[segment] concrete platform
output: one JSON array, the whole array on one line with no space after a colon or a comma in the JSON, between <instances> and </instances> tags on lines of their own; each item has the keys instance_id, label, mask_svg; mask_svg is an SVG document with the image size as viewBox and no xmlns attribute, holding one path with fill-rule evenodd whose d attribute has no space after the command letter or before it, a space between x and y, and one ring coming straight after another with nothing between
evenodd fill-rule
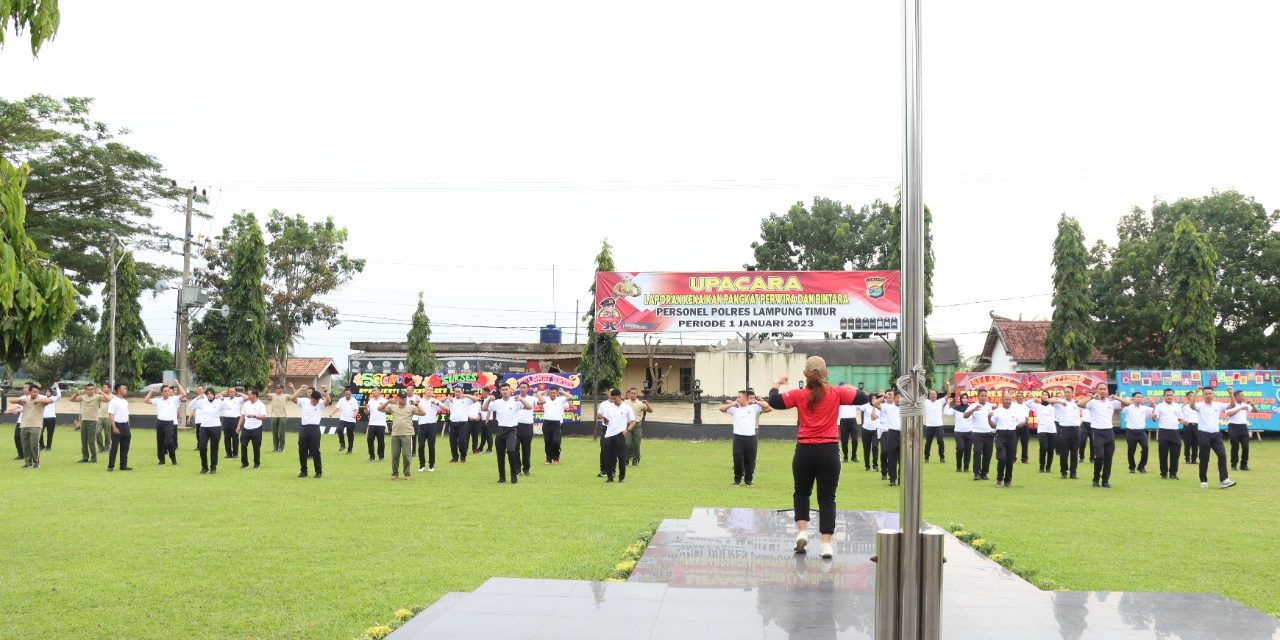
<instances>
[{"instance_id":1,"label":"concrete platform","mask_svg":"<svg viewBox=\"0 0 1280 640\"><path fill-rule=\"evenodd\" d=\"M802 557L791 553L794 533L788 511L729 509L696 509L688 520L664 521L628 583L492 578L472 594L450 594L389 636L394 640L438 640L486 638L518 640L628 639L645 640L722 638L812 640L871 639L874 629L874 531L897 524L897 514L876 512L840 512L834 560L822 561L814 551ZM1214 594L1043 592L948 535L943 600L943 638L962 640L1280 640L1280 620Z\"/></svg>"}]
</instances>

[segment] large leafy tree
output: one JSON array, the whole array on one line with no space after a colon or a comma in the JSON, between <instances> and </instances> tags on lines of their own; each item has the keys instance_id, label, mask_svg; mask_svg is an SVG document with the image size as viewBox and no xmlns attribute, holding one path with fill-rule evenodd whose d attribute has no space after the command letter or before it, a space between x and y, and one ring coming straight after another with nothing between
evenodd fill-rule
<instances>
[{"instance_id":1,"label":"large leafy tree","mask_svg":"<svg viewBox=\"0 0 1280 640\"><path fill-rule=\"evenodd\" d=\"M267 350L266 338L268 315L263 283L266 272L266 247L261 229L254 214L246 212L234 216L230 228L234 234L231 246L231 261L228 279L220 297L229 310L226 326L226 347L227 382L238 383L248 388L264 389L270 382L270 367Z\"/></svg>"},{"instance_id":2,"label":"large leafy tree","mask_svg":"<svg viewBox=\"0 0 1280 640\"><path fill-rule=\"evenodd\" d=\"M407 336L407 352L406 365L409 371L418 374L427 374L437 370L438 364L434 348L430 340L431 334L430 320L425 310L423 292L419 291L418 306L412 317L410 330Z\"/></svg>"},{"instance_id":3,"label":"large leafy tree","mask_svg":"<svg viewBox=\"0 0 1280 640\"><path fill-rule=\"evenodd\" d=\"M195 375L196 379L207 383L224 384L235 381L228 363L229 350L225 347L231 344L229 337L229 319L216 310L210 310L192 323L190 334L189 366Z\"/></svg>"},{"instance_id":4,"label":"large leafy tree","mask_svg":"<svg viewBox=\"0 0 1280 640\"><path fill-rule=\"evenodd\" d=\"M91 370L93 379L114 384L124 383L132 389L141 388L143 381L142 352L152 341L141 316L141 297L143 286L130 251L122 256L116 275L117 289L116 334L116 380L110 381L109 375L110 331L111 327L110 298L109 286L103 288L103 299L106 303L106 310L101 317L101 323L97 337L98 357Z\"/></svg>"},{"instance_id":5,"label":"large leafy tree","mask_svg":"<svg viewBox=\"0 0 1280 640\"><path fill-rule=\"evenodd\" d=\"M266 245L266 275L262 281L268 303L266 337L267 353L275 364L282 383L292 350L306 328L320 322L331 329L339 323L337 309L320 299L348 283L355 274L363 270L365 260L348 257L345 247L348 231L335 225L331 217L321 222L309 222L301 215L288 216L274 209L265 225L270 238ZM226 291L233 259L233 231L230 227L202 253L206 264L197 274L198 278L217 292Z\"/></svg>"},{"instance_id":6,"label":"large leafy tree","mask_svg":"<svg viewBox=\"0 0 1280 640\"><path fill-rule=\"evenodd\" d=\"M28 34L33 56L37 54L45 41L54 37L59 25L60 17L57 0L0 0L0 47L5 44L6 34L11 28L16 35L22 35L24 29Z\"/></svg>"},{"instance_id":7,"label":"large leafy tree","mask_svg":"<svg viewBox=\"0 0 1280 640\"><path fill-rule=\"evenodd\" d=\"M23 370L35 379L43 381L68 380L86 376L98 355L97 337L93 326L99 319L97 311L94 307L85 307L77 310L56 340L56 348L52 352L36 354L26 359L22 366Z\"/></svg>"},{"instance_id":8,"label":"large leafy tree","mask_svg":"<svg viewBox=\"0 0 1280 640\"><path fill-rule=\"evenodd\" d=\"M1051 324L1045 339L1046 352L1044 365L1047 370L1072 370L1084 368L1093 353L1095 344L1093 312L1093 301L1090 295L1089 255L1085 248L1083 232L1075 219L1063 214L1058 222L1058 232L1054 244L1053 304L1054 308Z\"/></svg>"},{"instance_id":9,"label":"large leafy tree","mask_svg":"<svg viewBox=\"0 0 1280 640\"><path fill-rule=\"evenodd\" d=\"M0 156L0 362L14 370L28 357L37 354L60 334L76 308L77 291L72 283L27 234L27 210L23 196L28 174L27 167L17 167Z\"/></svg>"},{"instance_id":10,"label":"large leafy tree","mask_svg":"<svg viewBox=\"0 0 1280 640\"><path fill-rule=\"evenodd\" d=\"M174 353L165 345L152 345L143 349L140 355L142 380L147 384L163 381L165 372L172 368L174 361Z\"/></svg>"},{"instance_id":11,"label":"large leafy tree","mask_svg":"<svg viewBox=\"0 0 1280 640\"><path fill-rule=\"evenodd\" d=\"M1216 362L1215 337L1215 314L1211 301L1214 288L1217 257L1205 234L1198 231L1190 218L1184 217L1175 224L1173 244L1166 259L1170 298L1170 305L1163 327L1167 335L1165 346L1165 361L1169 367L1177 369L1196 369L1213 368Z\"/></svg>"},{"instance_id":12,"label":"large leafy tree","mask_svg":"<svg viewBox=\"0 0 1280 640\"><path fill-rule=\"evenodd\" d=\"M621 387L627 361L615 334L606 332L596 333L595 328L595 283L594 278L589 290L591 303L586 314L580 319L586 323L587 341L582 352L579 369L583 376L583 392L597 395L612 387ZM595 271L600 272L611 272L616 270L611 252L613 248L607 240L602 241L601 249L595 260Z\"/></svg>"},{"instance_id":13,"label":"large leafy tree","mask_svg":"<svg viewBox=\"0 0 1280 640\"><path fill-rule=\"evenodd\" d=\"M178 239L164 229L181 229L179 213L164 208L166 203L177 208L179 194L157 159L122 143L118 138L128 133L91 118L91 98L56 99L40 94L16 101L0 100L0 156L29 165L32 172L26 190L28 234L75 283L83 295L107 280L110 236L114 235L135 251L164 252ZM145 288L151 288L157 280L173 277L178 272L159 263L139 262L136 266ZM155 216L157 204L162 212L172 212L171 226Z\"/></svg>"},{"instance_id":14,"label":"large leafy tree","mask_svg":"<svg viewBox=\"0 0 1280 640\"><path fill-rule=\"evenodd\" d=\"M1174 241L1176 224L1185 217L1206 237L1217 258L1213 265L1215 286L1209 300L1214 313L1217 366L1231 368L1266 367L1280 359L1280 247L1280 212L1268 211L1254 199L1232 190L1169 202L1157 201L1149 212L1137 208L1120 220L1117 230L1119 238L1114 248L1103 245L1094 248L1093 278L1099 323L1099 347L1123 366L1152 367L1166 365L1164 320L1171 307L1176 310L1180 303L1170 296L1169 257Z\"/></svg>"}]
</instances>

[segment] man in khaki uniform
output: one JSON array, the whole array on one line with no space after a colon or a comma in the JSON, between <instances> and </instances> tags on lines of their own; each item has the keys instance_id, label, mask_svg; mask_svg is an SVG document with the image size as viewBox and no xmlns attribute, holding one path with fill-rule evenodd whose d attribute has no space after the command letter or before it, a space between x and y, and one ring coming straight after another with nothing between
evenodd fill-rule
<instances>
[{"instance_id":1,"label":"man in khaki uniform","mask_svg":"<svg viewBox=\"0 0 1280 640\"><path fill-rule=\"evenodd\" d=\"M393 401L386 404L384 410L391 419L391 452L393 472L393 479L399 479L399 466L403 462L405 480L411 479L411 464L414 451L415 421L416 416L424 415L424 408L418 404L407 404L405 392L400 392Z\"/></svg>"},{"instance_id":2,"label":"man in khaki uniform","mask_svg":"<svg viewBox=\"0 0 1280 640\"><path fill-rule=\"evenodd\" d=\"M27 390L27 394L15 401L23 405L23 411L20 424L22 447L25 459L24 468L40 468L41 435L44 424L44 407L55 402L54 398L39 395L39 388L31 384Z\"/></svg>"},{"instance_id":3,"label":"man in khaki uniform","mask_svg":"<svg viewBox=\"0 0 1280 640\"><path fill-rule=\"evenodd\" d=\"M643 436L643 429L646 414L651 413L653 409L649 403L639 397L639 392L636 387L632 387L627 391L625 403L632 411L636 418L636 423L626 436L627 442L627 460L633 468L638 467L641 453L641 443Z\"/></svg>"},{"instance_id":4,"label":"man in khaki uniform","mask_svg":"<svg viewBox=\"0 0 1280 640\"><path fill-rule=\"evenodd\" d=\"M285 393L283 385L277 384L274 388L274 393L266 394L267 406L267 417L271 427L273 446L272 452L283 452L285 447L285 432L287 413L287 406L290 401L289 395Z\"/></svg>"},{"instance_id":5,"label":"man in khaki uniform","mask_svg":"<svg viewBox=\"0 0 1280 640\"><path fill-rule=\"evenodd\" d=\"M98 453L104 453L108 451L112 442L112 434L110 426L110 419L108 413L108 406L111 395L111 390L107 384L103 384L100 388L99 394L101 398L96 423L96 437L98 448Z\"/></svg>"},{"instance_id":6,"label":"man in khaki uniform","mask_svg":"<svg viewBox=\"0 0 1280 640\"><path fill-rule=\"evenodd\" d=\"M72 402L80 402L80 415L76 428L80 431L82 451L82 457L79 463L97 463L97 434L98 424L104 396L99 394L96 385L89 384L82 390L76 391L71 398Z\"/></svg>"}]
</instances>

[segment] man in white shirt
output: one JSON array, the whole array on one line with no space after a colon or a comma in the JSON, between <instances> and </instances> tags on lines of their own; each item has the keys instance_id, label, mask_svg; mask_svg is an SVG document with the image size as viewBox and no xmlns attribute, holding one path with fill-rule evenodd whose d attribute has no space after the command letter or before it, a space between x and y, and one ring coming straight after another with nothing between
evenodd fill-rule
<instances>
[{"instance_id":1,"label":"man in white shirt","mask_svg":"<svg viewBox=\"0 0 1280 640\"><path fill-rule=\"evenodd\" d=\"M128 465L128 457L131 441L130 415L127 397L128 390L126 384L117 384L114 396L110 401L108 407L108 414L112 423L112 443L109 455L109 463L107 468L109 472L114 470L118 453L120 462L120 471L126 471L133 470Z\"/></svg>"},{"instance_id":2,"label":"man in white shirt","mask_svg":"<svg viewBox=\"0 0 1280 640\"><path fill-rule=\"evenodd\" d=\"M944 415L951 415L954 421L953 426L953 434L955 445L956 473L968 472L971 459L972 451L971 435L972 437L971 421L964 416L969 406L965 401L965 397L961 395L957 403L948 405L944 410Z\"/></svg>"},{"instance_id":3,"label":"man in white shirt","mask_svg":"<svg viewBox=\"0 0 1280 640\"><path fill-rule=\"evenodd\" d=\"M878 394L873 398L873 402L861 406L861 419L860 434L862 445L864 467L866 471L879 471L879 444L878 437L879 415L878 405L883 399Z\"/></svg>"},{"instance_id":4,"label":"man in white shirt","mask_svg":"<svg viewBox=\"0 0 1280 640\"><path fill-rule=\"evenodd\" d=\"M1090 426L1088 430L1092 441L1090 448L1093 459L1093 487L1111 488L1109 481L1115 450L1115 433L1113 427L1114 412L1128 403L1111 394L1106 383L1100 383L1095 388L1092 396L1087 399L1081 399L1077 401L1079 407L1086 410Z\"/></svg>"},{"instance_id":5,"label":"man in white shirt","mask_svg":"<svg viewBox=\"0 0 1280 640\"><path fill-rule=\"evenodd\" d=\"M1146 404L1146 399L1141 392L1135 391L1132 395L1127 406L1121 411L1121 415L1127 443L1127 456L1130 473L1146 473L1145 469L1148 459L1149 445L1146 424L1155 411L1152 406ZM1141 451L1140 459L1135 462L1135 452L1140 447Z\"/></svg>"},{"instance_id":6,"label":"man in white shirt","mask_svg":"<svg viewBox=\"0 0 1280 640\"><path fill-rule=\"evenodd\" d=\"M841 404L838 411L839 431L843 463L853 462L857 461L858 442L857 425L857 416L860 408L854 405L845 405ZM844 381L837 386L849 386ZM850 454L850 443L852 443L852 458Z\"/></svg>"},{"instance_id":7,"label":"man in white shirt","mask_svg":"<svg viewBox=\"0 0 1280 640\"><path fill-rule=\"evenodd\" d=\"M436 456L436 441L439 431L439 416L443 407L442 403L434 397L432 388L428 387L421 396L413 396L414 404L422 408L422 412L417 418L417 424L415 428L415 438L420 466L419 472L425 471L434 472Z\"/></svg>"},{"instance_id":8,"label":"man in white shirt","mask_svg":"<svg viewBox=\"0 0 1280 640\"><path fill-rule=\"evenodd\" d=\"M369 457L368 462L383 461L385 452L385 440L387 425L385 409L390 400L382 395L379 389L374 388L369 395L366 408L368 413L368 420L365 433Z\"/></svg>"},{"instance_id":9,"label":"man in white shirt","mask_svg":"<svg viewBox=\"0 0 1280 640\"><path fill-rule=\"evenodd\" d=\"M499 392L500 397L490 396L483 401L482 409L493 413L498 427L498 432L495 437L496 455L499 477L498 484L506 483L506 472L509 465L512 485L516 484L521 471L517 433L519 421L519 412L529 408L529 402L521 398L513 397L511 386L502 385ZM463 446L467 445L464 439Z\"/></svg>"},{"instance_id":10,"label":"man in white shirt","mask_svg":"<svg viewBox=\"0 0 1280 640\"><path fill-rule=\"evenodd\" d=\"M988 480L991 460L994 447L994 433L989 421L989 414L994 407L988 400L989 395L987 389L979 389L977 401L966 410L965 417L969 419L972 431L973 460L972 467L975 481Z\"/></svg>"},{"instance_id":11,"label":"man in white shirt","mask_svg":"<svg viewBox=\"0 0 1280 640\"><path fill-rule=\"evenodd\" d=\"M562 394L559 388L553 386L549 391L549 395L538 394L537 399L542 408L543 414L542 428L544 439L544 451L546 460L543 464L550 465L560 465L560 459L563 425L566 412L572 405L572 397L567 394Z\"/></svg>"},{"instance_id":12,"label":"man in white shirt","mask_svg":"<svg viewBox=\"0 0 1280 640\"><path fill-rule=\"evenodd\" d=\"M218 462L218 445L222 434L221 415L224 398L218 397L213 388L205 389L204 395L195 399L189 406L189 417L193 418L196 425L197 434L197 446L201 459L201 474L216 473Z\"/></svg>"},{"instance_id":13,"label":"man in white shirt","mask_svg":"<svg viewBox=\"0 0 1280 640\"><path fill-rule=\"evenodd\" d=\"M335 403L335 407L332 415L338 416L338 432L340 444L340 453L345 451L348 455L352 453L354 445L354 433L356 429L357 417L359 410L359 401L354 398L353 391L349 388L345 388L341 397ZM283 448L284 437L282 433L279 440ZM275 427L275 419L272 419L273 431Z\"/></svg>"},{"instance_id":14,"label":"man in white shirt","mask_svg":"<svg viewBox=\"0 0 1280 640\"><path fill-rule=\"evenodd\" d=\"M45 391L43 395L54 400L42 406L43 428L43 441L41 447L44 450L51 450L53 435L56 428L56 407L57 403L61 398L61 392L60 381L55 381Z\"/></svg>"},{"instance_id":15,"label":"man in white shirt","mask_svg":"<svg viewBox=\"0 0 1280 640\"><path fill-rule=\"evenodd\" d=\"M1197 391L1187 391L1184 395L1182 422L1183 426L1182 436L1184 463L1189 464L1197 464L1199 452L1198 433L1198 414L1192 406L1197 399Z\"/></svg>"},{"instance_id":16,"label":"man in white shirt","mask_svg":"<svg viewBox=\"0 0 1280 640\"><path fill-rule=\"evenodd\" d=\"M753 486L757 449L757 423L759 415L772 411L767 402L752 399L752 395L746 389L738 392L737 399L728 401L719 406L719 410L731 416L733 435L733 454L734 486L740 486L745 479L746 486Z\"/></svg>"},{"instance_id":17,"label":"man in white shirt","mask_svg":"<svg viewBox=\"0 0 1280 640\"><path fill-rule=\"evenodd\" d=\"M534 431L534 408L537 403L536 398L531 394L527 383L520 383L517 397L528 407L519 413L518 418L517 435L519 446L522 472L524 476L529 476L531 464L531 450Z\"/></svg>"},{"instance_id":18,"label":"man in white shirt","mask_svg":"<svg viewBox=\"0 0 1280 640\"><path fill-rule=\"evenodd\" d=\"M494 442L491 413L483 409L483 402L487 394L487 390L480 388L472 388L471 395L473 402L469 411L469 427L472 431L472 441L474 445L474 453L492 453Z\"/></svg>"},{"instance_id":19,"label":"man in white shirt","mask_svg":"<svg viewBox=\"0 0 1280 640\"><path fill-rule=\"evenodd\" d=\"M631 408L622 402L622 393L617 389L610 389L608 400L600 404L596 412L597 418L604 426L604 433L602 440L605 458L605 468L606 482L614 482L615 467L617 471L619 484L625 480L627 451L626 435L635 425L636 417Z\"/></svg>"},{"instance_id":20,"label":"man in white shirt","mask_svg":"<svg viewBox=\"0 0 1280 640\"><path fill-rule=\"evenodd\" d=\"M1216 455L1220 481L1219 488L1224 489L1232 487L1237 483L1228 477L1225 451L1220 424L1222 412L1233 407L1235 401L1229 402L1215 401L1213 388L1204 388L1201 397L1192 401L1189 405L1197 414L1199 470L1201 488L1208 488L1208 458L1210 450ZM1234 397L1234 390L1228 387L1228 398Z\"/></svg>"},{"instance_id":21,"label":"man in white shirt","mask_svg":"<svg viewBox=\"0 0 1280 640\"><path fill-rule=\"evenodd\" d=\"M445 407L448 412L449 434L451 457L450 463L466 463L469 443L469 420L470 406L474 401L470 398L466 397L462 386L458 386L453 389L453 397L445 401Z\"/></svg>"},{"instance_id":22,"label":"man in white shirt","mask_svg":"<svg viewBox=\"0 0 1280 640\"><path fill-rule=\"evenodd\" d=\"M946 397L950 392L950 382L944 386L944 392L942 396L935 390L929 390L928 398L923 407L924 441L924 459L926 463L930 462L932 445L937 440L940 462L945 464L945 447L943 437L943 412L947 405Z\"/></svg>"},{"instance_id":23,"label":"man in white shirt","mask_svg":"<svg viewBox=\"0 0 1280 640\"><path fill-rule=\"evenodd\" d=\"M890 487L897 486L899 468L902 427L898 395L893 390L885 390L884 399L879 407L880 419L880 425L883 430L880 446L881 450L881 467L882 477L887 479Z\"/></svg>"},{"instance_id":24,"label":"man in white shirt","mask_svg":"<svg viewBox=\"0 0 1280 640\"><path fill-rule=\"evenodd\" d=\"M160 398L153 398L154 388L149 389L144 397L144 401L153 405L156 411L156 433L158 465L165 465L167 455L172 464L176 466L177 434L177 424L183 398L187 395L186 391L179 383L176 388L181 392L180 396L174 395L172 388L167 385L160 385Z\"/></svg>"},{"instance_id":25,"label":"man in white shirt","mask_svg":"<svg viewBox=\"0 0 1280 640\"><path fill-rule=\"evenodd\" d=\"M1017 437L1017 427L1024 422L1021 411L1012 403L1014 393L1006 389L1002 394L1001 405L988 412L987 426L995 430L995 446L997 462L997 488L1011 487L1012 470L1016 459Z\"/></svg>"},{"instance_id":26,"label":"man in white shirt","mask_svg":"<svg viewBox=\"0 0 1280 640\"><path fill-rule=\"evenodd\" d=\"M1054 405L1054 413L1058 437L1058 454L1060 462L1060 478L1064 480L1069 479L1077 479L1080 431L1080 410L1074 397L1052 397L1047 401Z\"/></svg>"},{"instance_id":27,"label":"man in white shirt","mask_svg":"<svg viewBox=\"0 0 1280 640\"><path fill-rule=\"evenodd\" d=\"M244 399L244 394L234 387L227 387L224 391L221 417L223 444L226 458L235 458L239 456L239 442L236 431L241 413L241 409Z\"/></svg>"},{"instance_id":28,"label":"man in white shirt","mask_svg":"<svg viewBox=\"0 0 1280 640\"><path fill-rule=\"evenodd\" d=\"M324 408L331 400L327 386L321 385L320 391L312 390L306 385L295 389L291 397L299 407L301 415L299 434L299 455L300 469L299 478L308 477L308 458L314 463L315 472L314 477L319 480L322 476L322 464L320 444L321 430L320 424ZM299 398L299 395L309 390L307 397Z\"/></svg>"},{"instance_id":29,"label":"man in white shirt","mask_svg":"<svg viewBox=\"0 0 1280 640\"><path fill-rule=\"evenodd\" d=\"M240 440L239 444L242 470L249 468L248 457L248 447L253 446L253 469L260 469L260 455L262 439L262 425L267 416L267 406L259 399L257 391L250 389L241 407L241 414L237 426L237 430Z\"/></svg>"},{"instance_id":30,"label":"man in white shirt","mask_svg":"<svg viewBox=\"0 0 1280 640\"><path fill-rule=\"evenodd\" d=\"M1173 389L1164 389L1162 400L1154 406L1150 418L1157 423L1157 437L1161 479L1178 479L1178 462L1182 441L1180 429L1184 411L1183 405L1176 403Z\"/></svg>"},{"instance_id":31,"label":"man in white shirt","mask_svg":"<svg viewBox=\"0 0 1280 640\"><path fill-rule=\"evenodd\" d=\"M1246 402L1242 391L1236 390L1232 395L1231 406L1225 412L1228 423L1228 436L1231 445L1230 449L1231 467L1235 471L1239 462L1239 471L1249 471L1249 414L1255 409L1252 405Z\"/></svg>"}]
</instances>

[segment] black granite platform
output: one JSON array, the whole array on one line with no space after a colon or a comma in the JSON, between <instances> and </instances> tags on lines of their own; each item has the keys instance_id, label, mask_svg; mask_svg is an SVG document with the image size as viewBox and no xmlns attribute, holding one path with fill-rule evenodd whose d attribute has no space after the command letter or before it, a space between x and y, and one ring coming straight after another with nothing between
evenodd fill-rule
<instances>
[{"instance_id":1,"label":"black granite platform","mask_svg":"<svg viewBox=\"0 0 1280 640\"><path fill-rule=\"evenodd\" d=\"M897 524L897 514L874 512L840 512L835 542L836 557L829 561L791 554L794 532L789 512L731 508L695 510L688 520L665 520L627 583L492 578L471 594L449 594L391 635L392 640L442 640L486 638L520 640L640 640L725 638L811 640L870 639L874 628L874 532ZM1043 592L948 535L943 600L943 638L960 640L1280 640L1280 620L1214 594Z\"/></svg>"}]
</instances>

